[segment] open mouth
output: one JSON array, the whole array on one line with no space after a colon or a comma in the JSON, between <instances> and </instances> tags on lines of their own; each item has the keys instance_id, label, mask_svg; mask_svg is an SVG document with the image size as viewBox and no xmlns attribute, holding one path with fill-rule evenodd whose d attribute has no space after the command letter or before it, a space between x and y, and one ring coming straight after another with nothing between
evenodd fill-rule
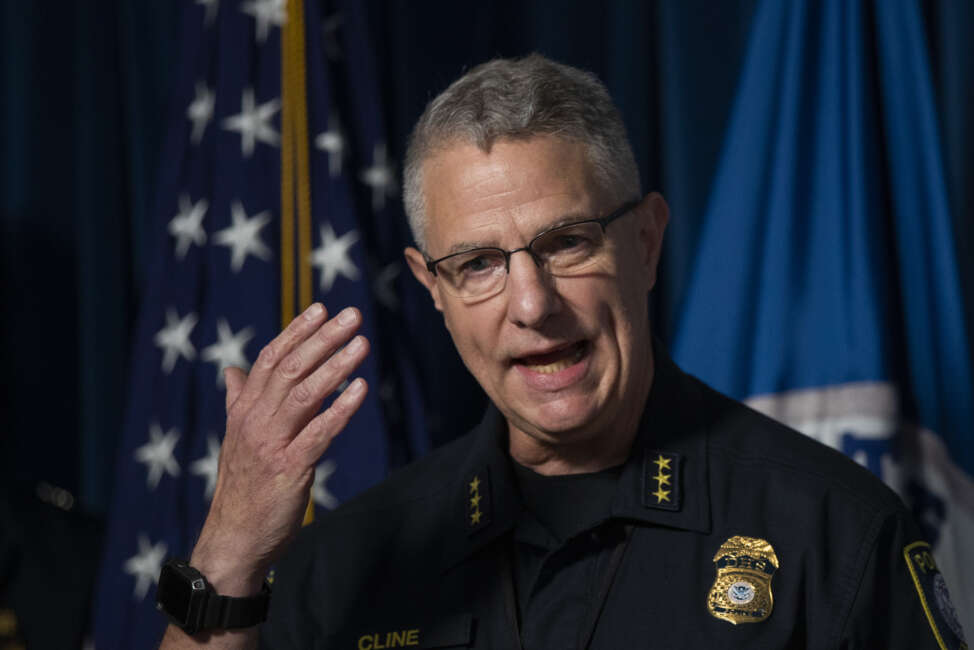
<instances>
[{"instance_id":1,"label":"open mouth","mask_svg":"<svg viewBox=\"0 0 974 650\"><path fill-rule=\"evenodd\" d=\"M530 371L542 374L552 374L568 368L577 363L583 358L588 348L587 340L578 342L548 353L517 358L513 361L517 364L523 366Z\"/></svg>"}]
</instances>

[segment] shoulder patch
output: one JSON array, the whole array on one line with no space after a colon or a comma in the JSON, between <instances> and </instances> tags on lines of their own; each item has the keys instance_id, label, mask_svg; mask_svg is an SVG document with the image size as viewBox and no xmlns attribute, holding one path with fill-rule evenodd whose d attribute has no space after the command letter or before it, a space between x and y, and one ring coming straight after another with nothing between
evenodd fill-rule
<instances>
[{"instance_id":1,"label":"shoulder patch","mask_svg":"<svg viewBox=\"0 0 974 650\"><path fill-rule=\"evenodd\" d=\"M916 541L904 547L903 553L921 604L940 648L944 650L967 650L967 646L957 613L951 601L944 577L940 572L933 557L930 544L924 541Z\"/></svg>"}]
</instances>

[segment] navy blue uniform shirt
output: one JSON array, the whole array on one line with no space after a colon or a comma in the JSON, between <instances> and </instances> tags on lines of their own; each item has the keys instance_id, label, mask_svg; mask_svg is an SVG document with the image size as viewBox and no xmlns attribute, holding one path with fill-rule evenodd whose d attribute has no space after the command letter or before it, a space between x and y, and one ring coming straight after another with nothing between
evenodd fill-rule
<instances>
[{"instance_id":1,"label":"navy blue uniform shirt","mask_svg":"<svg viewBox=\"0 0 974 650\"><path fill-rule=\"evenodd\" d=\"M537 625L527 641L597 649L642 648L964 648L936 562L900 499L866 470L844 456L720 394L679 370L657 343L655 379L630 456L619 474L605 521L593 521L591 531L568 542L583 545L568 552L586 558L587 595L571 594L574 617L554 617L550 634ZM269 618L261 633L264 647L372 650L401 648L522 648L522 625L531 630L531 606L520 621L514 538L525 513L507 448L506 422L493 407L477 428L305 528L277 568ZM549 571L569 570L573 561L555 553ZM550 589L537 612L550 611L561 595Z\"/></svg>"}]
</instances>

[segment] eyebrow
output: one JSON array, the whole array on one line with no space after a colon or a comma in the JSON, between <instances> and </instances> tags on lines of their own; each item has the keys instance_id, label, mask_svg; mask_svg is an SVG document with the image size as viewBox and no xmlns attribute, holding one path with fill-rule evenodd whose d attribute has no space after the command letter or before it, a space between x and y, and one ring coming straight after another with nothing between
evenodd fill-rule
<instances>
[{"instance_id":1,"label":"eyebrow","mask_svg":"<svg viewBox=\"0 0 974 650\"><path fill-rule=\"evenodd\" d=\"M468 251L486 248L501 248L495 243L471 241L466 241L457 243L452 246L446 251L445 255L451 255Z\"/></svg>"},{"instance_id":2,"label":"eyebrow","mask_svg":"<svg viewBox=\"0 0 974 650\"><path fill-rule=\"evenodd\" d=\"M596 218L580 213L569 213L537 230L530 236L529 241L544 233L559 227ZM492 248L504 250L496 241L490 240L473 241L464 241L453 244L447 251L445 255L452 255L457 253L486 248Z\"/></svg>"}]
</instances>

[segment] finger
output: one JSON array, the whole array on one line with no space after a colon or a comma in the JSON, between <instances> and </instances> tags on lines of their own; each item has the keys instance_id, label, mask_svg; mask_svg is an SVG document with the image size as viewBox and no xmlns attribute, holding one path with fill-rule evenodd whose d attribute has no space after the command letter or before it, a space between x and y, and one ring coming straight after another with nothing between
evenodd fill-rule
<instances>
[{"instance_id":1,"label":"finger","mask_svg":"<svg viewBox=\"0 0 974 650\"><path fill-rule=\"evenodd\" d=\"M346 426L352 416L361 406L367 393L367 384L363 378L356 378L334 402L331 406L312 420L289 445L288 451L296 456L303 465L311 465L325 452L332 441Z\"/></svg>"},{"instance_id":2,"label":"finger","mask_svg":"<svg viewBox=\"0 0 974 650\"><path fill-rule=\"evenodd\" d=\"M284 421L301 422L291 430L299 430L301 426L317 412L325 398L337 389L362 362L369 352L369 342L364 336L358 335L341 350L329 358L298 384L293 386L282 403L279 413Z\"/></svg>"},{"instance_id":3,"label":"finger","mask_svg":"<svg viewBox=\"0 0 974 650\"><path fill-rule=\"evenodd\" d=\"M299 344L318 329L327 316L327 310L319 303L314 303L300 315L293 319L283 331L262 349L252 368L248 378L238 399L248 403L256 400L262 392L267 382L280 362Z\"/></svg>"},{"instance_id":4,"label":"finger","mask_svg":"<svg viewBox=\"0 0 974 650\"><path fill-rule=\"evenodd\" d=\"M355 307L347 307L335 317L325 323L293 349L279 362L267 380L264 391L265 404L276 411L291 392L307 377L337 352L354 334L361 322L361 314ZM323 399L333 388L320 395L306 395L306 401L310 402L318 398Z\"/></svg>"},{"instance_id":5,"label":"finger","mask_svg":"<svg viewBox=\"0 0 974 650\"><path fill-rule=\"evenodd\" d=\"M247 379L247 375L242 369L235 367L227 367L224 371L224 377L226 388L226 409L228 412L239 396Z\"/></svg>"}]
</instances>

